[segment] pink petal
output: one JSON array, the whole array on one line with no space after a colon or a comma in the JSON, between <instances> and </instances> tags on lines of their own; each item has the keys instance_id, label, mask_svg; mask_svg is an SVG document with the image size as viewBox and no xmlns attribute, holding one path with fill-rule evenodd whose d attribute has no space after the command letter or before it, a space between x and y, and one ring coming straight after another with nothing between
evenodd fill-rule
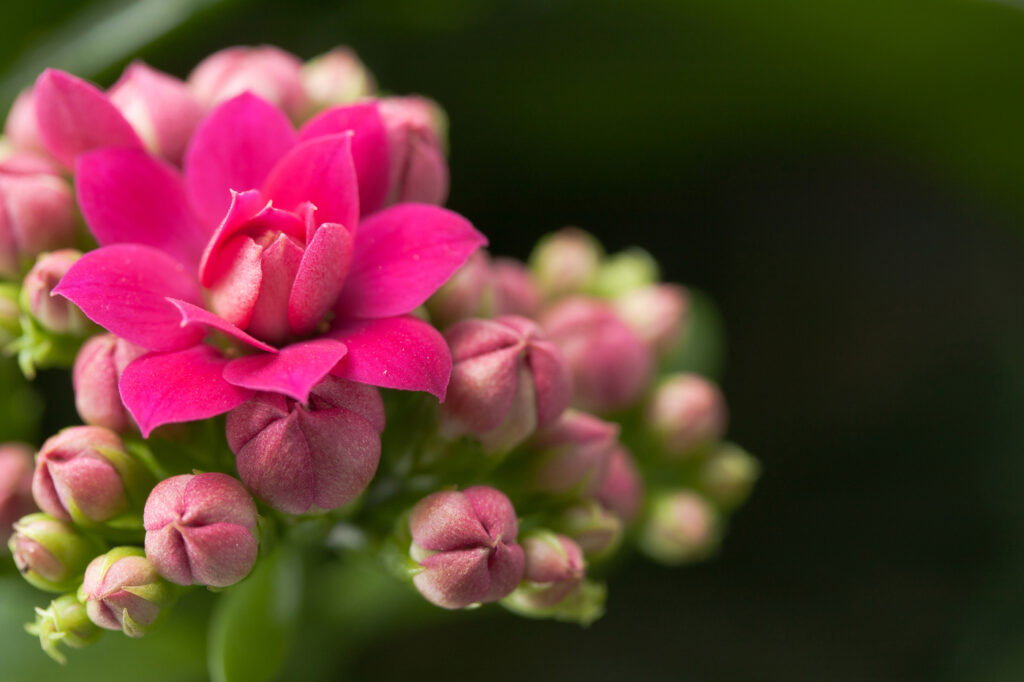
<instances>
[{"instance_id":1,"label":"pink petal","mask_svg":"<svg viewBox=\"0 0 1024 682\"><path fill-rule=\"evenodd\" d=\"M250 221L269 205L258 190L249 190L240 192L230 191L231 201L228 210L210 239L202 256L199 268L200 283L205 287L213 286L214 281L223 276L232 264L229 260L223 263L219 257L226 243L243 231Z\"/></svg>"},{"instance_id":2,"label":"pink petal","mask_svg":"<svg viewBox=\"0 0 1024 682\"><path fill-rule=\"evenodd\" d=\"M68 166L72 166L77 155L96 149L107 147L122 147L143 149L142 143L128 122L101 90L85 81L62 71L47 69L37 80L34 90L36 110L40 136L45 147L50 154Z\"/></svg>"},{"instance_id":3,"label":"pink petal","mask_svg":"<svg viewBox=\"0 0 1024 682\"><path fill-rule=\"evenodd\" d=\"M313 332L333 306L344 285L351 263L353 247L352 237L348 229L339 224L329 223L320 226L307 246L292 286L288 304L288 319L292 332L300 337Z\"/></svg>"},{"instance_id":4,"label":"pink petal","mask_svg":"<svg viewBox=\"0 0 1024 682\"><path fill-rule=\"evenodd\" d=\"M358 180L359 198L362 215L367 215L381 208L387 196L389 179L389 151L387 133L375 101L328 109L311 120L300 130L300 139L307 140L322 136L340 133L351 130L355 133L352 142L352 155Z\"/></svg>"},{"instance_id":5,"label":"pink petal","mask_svg":"<svg viewBox=\"0 0 1024 682\"><path fill-rule=\"evenodd\" d=\"M389 317L409 312L422 303L452 276L476 249L486 244L486 240L466 219L448 210L425 204L403 204L383 210L362 222L356 238L352 267L337 309L342 316L369 318Z\"/></svg>"},{"instance_id":6,"label":"pink petal","mask_svg":"<svg viewBox=\"0 0 1024 682\"><path fill-rule=\"evenodd\" d=\"M280 344L287 340L290 332L288 323L289 311L288 303L292 285L298 272L303 256L303 248L289 237L279 233L271 244L264 248L261 255L262 284L247 329L253 334L270 342Z\"/></svg>"},{"instance_id":7,"label":"pink petal","mask_svg":"<svg viewBox=\"0 0 1024 682\"><path fill-rule=\"evenodd\" d=\"M201 219L209 226L219 224L231 202L231 190L242 191L261 187L273 167L296 142L296 136L286 116L278 109L255 95L244 93L215 108L198 127L186 153L184 166L187 186L192 205Z\"/></svg>"},{"instance_id":8,"label":"pink petal","mask_svg":"<svg viewBox=\"0 0 1024 682\"><path fill-rule=\"evenodd\" d=\"M168 297L167 301L177 309L179 326L183 328L202 330L204 336L207 328L221 332L236 340L263 351L271 353L277 352L275 348L253 337L215 314L200 307L183 300Z\"/></svg>"},{"instance_id":9,"label":"pink petal","mask_svg":"<svg viewBox=\"0 0 1024 682\"><path fill-rule=\"evenodd\" d=\"M75 303L91 319L117 336L150 350L167 351L185 348L199 342L205 333L201 330L182 327L180 314L167 300L168 295L196 303L201 301L200 289L185 267L165 253L151 247L133 244L116 244L87 253L72 265L54 291Z\"/></svg>"},{"instance_id":10,"label":"pink petal","mask_svg":"<svg viewBox=\"0 0 1024 682\"><path fill-rule=\"evenodd\" d=\"M75 183L78 198L85 220L100 245L128 242L148 245L165 251L195 270L210 233L201 227L190 210L181 178L173 167L148 155L139 149L100 149L77 158Z\"/></svg>"},{"instance_id":11,"label":"pink petal","mask_svg":"<svg viewBox=\"0 0 1024 682\"><path fill-rule=\"evenodd\" d=\"M254 393L250 390L229 384L222 376L225 367L230 361L222 357L211 347L200 344L184 350L170 353L151 353L139 358L126 367L120 382L121 397L146 438L154 428L164 424L205 419L224 413L243 403Z\"/></svg>"},{"instance_id":12,"label":"pink petal","mask_svg":"<svg viewBox=\"0 0 1024 682\"><path fill-rule=\"evenodd\" d=\"M285 155L272 170L263 187L265 195L280 209L294 211L305 202L311 202L317 209L316 218L319 223L329 222L338 223L354 231L359 218L359 198L356 171L352 158L352 133L343 133L308 140L300 143Z\"/></svg>"},{"instance_id":13,"label":"pink petal","mask_svg":"<svg viewBox=\"0 0 1024 682\"><path fill-rule=\"evenodd\" d=\"M206 285L209 291L210 306L216 314L239 329L248 326L254 307L259 296L262 279L261 257L263 249L249 236L240 236L232 241L221 250L219 261L231 267L223 269L218 278Z\"/></svg>"},{"instance_id":14,"label":"pink petal","mask_svg":"<svg viewBox=\"0 0 1024 682\"><path fill-rule=\"evenodd\" d=\"M330 336L344 343L348 348L348 355L334 370L332 374L358 382L381 387L430 392L443 402L451 372L452 364L449 349L442 335L429 324L410 316L373 320L353 320L344 322L331 332Z\"/></svg>"},{"instance_id":15,"label":"pink petal","mask_svg":"<svg viewBox=\"0 0 1024 682\"><path fill-rule=\"evenodd\" d=\"M224 378L234 385L250 389L284 394L301 402L305 403L313 386L320 382L346 354L347 348L344 343L330 339L322 338L290 345L273 354L256 354L232 360L224 370Z\"/></svg>"}]
</instances>

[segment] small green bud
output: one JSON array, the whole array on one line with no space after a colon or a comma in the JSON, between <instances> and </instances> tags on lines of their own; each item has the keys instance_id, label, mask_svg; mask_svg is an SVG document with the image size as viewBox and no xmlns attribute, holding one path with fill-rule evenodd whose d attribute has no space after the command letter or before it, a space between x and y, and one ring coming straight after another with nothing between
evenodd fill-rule
<instances>
[{"instance_id":1,"label":"small green bud","mask_svg":"<svg viewBox=\"0 0 1024 682\"><path fill-rule=\"evenodd\" d=\"M39 637L41 647L46 654L56 661L62 664L66 663L66 657L57 645L63 644L75 648L83 648L95 642L103 632L88 617L85 606L77 599L73 592L61 596L51 602L47 608L36 608L36 621L25 625L25 629L28 633Z\"/></svg>"}]
</instances>

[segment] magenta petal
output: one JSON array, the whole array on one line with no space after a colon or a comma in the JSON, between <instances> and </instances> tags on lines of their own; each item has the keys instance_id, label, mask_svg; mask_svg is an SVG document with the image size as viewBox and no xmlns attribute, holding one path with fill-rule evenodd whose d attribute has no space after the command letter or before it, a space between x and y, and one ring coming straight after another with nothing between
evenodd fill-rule
<instances>
[{"instance_id":1,"label":"magenta petal","mask_svg":"<svg viewBox=\"0 0 1024 682\"><path fill-rule=\"evenodd\" d=\"M316 220L321 223L327 222L338 223L354 231L359 219L359 197L356 171L352 158L352 133L343 133L313 139L302 142L285 155L270 173L263 187L264 195L273 201L276 207L288 211L294 211L305 202L310 202L317 208Z\"/></svg>"},{"instance_id":2,"label":"magenta petal","mask_svg":"<svg viewBox=\"0 0 1024 682\"><path fill-rule=\"evenodd\" d=\"M182 327L180 314L166 299L170 296L192 302L202 301L199 287L185 267L165 253L151 247L132 244L116 244L87 253L72 265L54 291L75 303L91 319L117 336L150 350L159 351L179 350L199 342L204 334L203 330Z\"/></svg>"},{"instance_id":3,"label":"magenta petal","mask_svg":"<svg viewBox=\"0 0 1024 682\"><path fill-rule=\"evenodd\" d=\"M373 320L354 320L343 323L330 333L331 337L343 342L348 348L348 355L334 370L332 374L361 383L388 388L429 392L444 401L452 366L450 351L442 335L429 324L410 316Z\"/></svg>"},{"instance_id":4,"label":"magenta petal","mask_svg":"<svg viewBox=\"0 0 1024 682\"><path fill-rule=\"evenodd\" d=\"M225 367L230 361L221 357L211 346L197 345L187 349L171 353L151 353L137 359L126 367L120 382L121 397L146 438L154 428L164 424L204 419L224 413L243 403L253 395L252 391L228 383L222 376Z\"/></svg>"},{"instance_id":5,"label":"magenta petal","mask_svg":"<svg viewBox=\"0 0 1024 682\"><path fill-rule=\"evenodd\" d=\"M197 128L185 157L185 176L190 199L200 219L210 226L218 224L231 203L231 190L241 191L260 188L274 166L296 142L296 136L286 116L266 101L252 94L244 93L215 108Z\"/></svg>"},{"instance_id":6,"label":"magenta petal","mask_svg":"<svg viewBox=\"0 0 1024 682\"><path fill-rule=\"evenodd\" d=\"M125 242L143 244L164 250L195 270L210 233L201 227L190 210L181 178L173 167L148 155L143 151L131 149L103 149L78 157L75 182L78 199L85 220L94 236L101 245Z\"/></svg>"},{"instance_id":7,"label":"magenta petal","mask_svg":"<svg viewBox=\"0 0 1024 682\"><path fill-rule=\"evenodd\" d=\"M464 218L448 210L425 204L402 204L381 211L362 222L356 239L352 266L337 308L339 315L366 318L391 317L409 312L422 303L452 276L476 249L486 244L486 239Z\"/></svg>"},{"instance_id":8,"label":"magenta petal","mask_svg":"<svg viewBox=\"0 0 1024 682\"><path fill-rule=\"evenodd\" d=\"M85 81L62 71L47 69L37 80L34 88L35 104L40 136L48 152L69 167L73 166L74 160L77 155L102 147L122 147L143 149L142 143L129 123L102 91Z\"/></svg>"},{"instance_id":9,"label":"magenta petal","mask_svg":"<svg viewBox=\"0 0 1024 682\"><path fill-rule=\"evenodd\" d=\"M250 190L241 192L230 191L231 200L228 210L210 239L202 256L199 268L199 280L204 287L211 287L216 280L223 276L233 263L228 259L219 258L226 242L243 230L254 217L267 207L267 203L258 190Z\"/></svg>"},{"instance_id":10,"label":"magenta petal","mask_svg":"<svg viewBox=\"0 0 1024 682\"><path fill-rule=\"evenodd\" d=\"M275 348L253 337L217 315L200 307L183 300L168 297L167 301L177 309L179 327L202 330L200 338L205 334L205 328L216 330L257 349L271 353L277 352Z\"/></svg>"},{"instance_id":11,"label":"magenta petal","mask_svg":"<svg viewBox=\"0 0 1024 682\"><path fill-rule=\"evenodd\" d=\"M319 226L304 253L292 286L288 306L288 319L292 332L299 336L307 335L313 331L333 306L344 285L351 262L353 246L351 233L342 225L330 223Z\"/></svg>"},{"instance_id":12,"label":"magenta petal","mask_svg":"<svg viewBox=\"0 0 1024 682\"><path fill-rule=\"evenodd\" d=\"M386 129L378 111L376 101L328 109L311 120L300 130L300 139L306 140L353 130L352 155L358 180L360 207L363 215L367 215L381 208L387 196L389 179L389 149Z\"/></svg>"},{"instance_id":13,"label":"magenta petal","mask_svg":"<svg viewBox=\"0 0 1024 682\"><path fill-rule=\"evenodd\" d=\"M249 389L280 393L305 403L313 386L320 382L347 353L346 344L330 339L316 339L290 345L273 354L258 354L232 360L224 370L224 378L232 384Z\"/></svg>"}]
</instances>

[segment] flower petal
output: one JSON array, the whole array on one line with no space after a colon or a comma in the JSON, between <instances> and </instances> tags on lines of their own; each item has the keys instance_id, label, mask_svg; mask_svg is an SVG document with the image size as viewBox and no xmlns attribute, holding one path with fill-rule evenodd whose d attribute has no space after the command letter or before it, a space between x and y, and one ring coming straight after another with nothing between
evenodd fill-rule
<instances>
[{"instance_id":1,"label":"flower petal","mask_svg":"<svg viewBox=\"0 0 1024 682\"><path fill-rule=\"evenodd\" d=\"M364 318L389 317L409 312L422 303L452 276L476 249L486 244L486 239L466 219L451 211L427 204L402 204L381 211L362 222L356 238L352 267L336 308L340 315Z\"/></svg>"},{"instance_id":2,"label":"flower petal","mask_svg":"<svg viewBox=\"0 0 1024 682\"><path fill-rule=\"evenodd\" d=\"M202 228L190 210L182 181L175 168L139 150L107 148L78 157L75 182L78 200L85 220L100 245L129 242L152 246L171 254L194 271L209 237L209 231Z\"/></svg>"},{"instance_id":3,"label":"flower petal","mask_svg":"<svg viewBox=\"0 0 1024 682\"><path fill-rule=\"evenodd\" d=\"M201 294L198 286L184 266L164 252L148 246L132 244L118 244L104 247L86 254L72 265L54 291L75 303L93 321L119 337L153 351L169 351L185 348L199 342L204 334L203 330L182 327L180 314L167 300L168 295L190 302L201 302Z\"/></svg>"},{"instance_id":4,"label":"flower petal","mask_svg":"<svg viewBox=\"0 0 1024 682\"><path fill-rule=\"evenodd\" d=\"M309 140L317 137L351 131L355 132L352 144L352 155L358 180L359 198L362 215L367 215L381 208L387 196L389 179L389 148L386 130L375 101L333 108L323 112L309 121L300 132L300 139Z\"/></svg>"},{"instance_id":5,"label":"flower petal","mask_svg":"<svg viewBox=\"0 0 1024 682\"><path fill-rule=\"evenodd\" d=\"M204 336L207 328L221 332L236 340L263 351L271 353L277 352L275 348L253 337L217 315L203 308L183 300L168 297L167 301L177 309L179 326L188 329L202 329Z\"/></svg>"},{"instance_id":6,"label":"flower petal","mask_svg":"<svg viewBox=\"0 0 1024 682\"><path fill-rule=\"evenodd\" d=\"M288 306L288 319L292 332L299 336L305 336L313 331L333 306L344 285L352 261L353 241L349 230L340 224L328 223L320 226L307 246L292 286Z\"/></svg>"},{"instance_id":7,"label":"flower petal","mask_svg":"<svg viewBox=\"0 0 1024 682\"><path fill-rule=\"evenodd\" d=\"M352 158L352 132L320 137L302 142L285 155L270 173L263 187L265 196L272 200L276 207L288 211L295 211L305 202L311 202L316 208L316 220L320 223L328 222L339 223L354 231L359 219L359 196L356 170Z\"/></svg>"},{"instance_id":8,"label":"flower petal","mask_svg":"<svg viewBox=\"0 0 1024 682\"><path fill-rule=\"evenodd\" d=\"M215 281L224 275L226 270L231 267L232 262L222 262L218 257L226 242L243 230L253 218L269 205L258 190L250 190L239 192L231 190L230 195L231 199L228 210L207 244L199 266L199 281L205 287L211 287Z\"/></svg>"},{"instance_id":9,"label":"flower petal","mask_svg":"<svg viewBox=\"0 0 1024 682\"><path fill-rule=\"evenodd\" d=\"M210 226L219 224L231 202L230 190L243 191L261 187L273 167L296 142L296 136L286 116L279 110L264 100L249 93L244 93L215 108L197 128L185 157L185 174L190 200L200 219Z\"/></svg>"},{"instance_id":10,"label":"flower petal","mask_svg":"<svg viewBox=\"0 0 1024 682\"><path fill-rule=\"evenodd\" d=\"M331 337L343 342L348 348L348 353L331 374L358 382L388 388L430 392L443 402L452 368L451 356L445 340L435 328L419 319L409 316L373 320L352 320L339 325L330 333Z\"/></svg>"},{"instance_id":11,"label":"flower petal","mask_svg":"<svg viewBox=\"0 0 1024 682\"><path fill-rule=\"evenodd\" d=\"M184 350L170 353L151 353L137 359L126 367L120 381L121 398L139 426L143 436L147 438L153 429L163 424L204 419L224 413L243 403L254 393L250 390L230 384L222 376L225 367L230 361L222 357L211 347L200 344Z\"/></svg>"},{"instance_id":12,"label":"flower petal","mask_svg":"<svg viewBox=\"0 0 1024 682\"><path fill-rule=\"evenodd\" d=\"M346 354L347 348L345 344L332 339L322 338L290 345L273 354L257 354L235 359L228 364L224 372L225 379L235 385L249 389L280 393L305 403L313 386L320 382Z\"/></svg>"},{"instance_id":13,"label":"flower petal","mask_svg":"<svg viewBox=\"0 0 1024 682\"><path fill-rule=\"evenodd\" d=\"M93 85L68 73L48 68L37 80L34 88L35 106L41 139L48 152L67 166L72 167L76 156L95 149L106 147L122 147L143 149L142 143L129 123L102 91Z\"/></svg>"}]
</instances>

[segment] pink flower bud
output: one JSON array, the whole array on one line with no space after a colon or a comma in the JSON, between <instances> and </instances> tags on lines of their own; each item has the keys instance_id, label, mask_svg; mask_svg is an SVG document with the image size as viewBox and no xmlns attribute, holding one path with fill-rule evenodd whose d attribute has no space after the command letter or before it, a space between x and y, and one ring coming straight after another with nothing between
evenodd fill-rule
<instances>
[{"instance_id":1,"label":"pink flower bud","mask_svg":"<svg viewBox=\"0 0 1024 682\"><path fill-rule=\"evenodd\" d=\"M433 323L440 329L444 329L459 321L475 317L490 317L493 309L494 291L492 285L492 269L489 257L485 251L479 250L472 254L466 262L427 302L427 307Z\"/></svg>"},{"instance_id":2,"label":"pink flower bud","mask_svg":"<svg viewBox=\"0 0 1024 682\"><path fill-rule=\"evenodd\" d=\"M8 544L16 565L24 578L35 587L44 591L63 592L75 589L80 582L88 563L105 549L99 541L82 534L69 524L42 513L34 513L20 519L14 526L15 533L10 537Z\"/></svg>"},{"instance_id":3,"label":"pink flower bud","mask_svg":"<svg viewBox=\"0 0 1024 682\"><path fill-rule=\"evenodd\" d=\"M62 664L66 663L66 658L57 646L62 644L75 648L83 648L95 642L102 632L88 617L87 610L74 593L70 593L61 596L51 602L47 609L36 607L36 621L26 626L26 632L39 637L41 647L46 654L56 661Z\"/></svg>"},{"instance_id":4,"label":"pink flower bud","mask_svg":"<svg viewBox=\"0 0 1024 682\"><path fill-rule=\"evenodd\" d=\"M66 428L46 441L37 456L32 486L33 495L40 508L56 518L86 526L104 522L133 509L140 509L151 484L151 477L138 461L126 451L120 438L110 430L101 427L82 426Z\"/></svg>"},{"instance_id":5,"label":"pink flower bud","mask_svg":"<svg viewBox=\"0 0 1024 682\"><path fill-rule=\"evenodd\" d=\"M155 623L163 608L171 604L176 596L174 588L160 576L141 548L128 546L115 548L106 554L95 558L86 569L84 582L79 592L79 599L85 602L87 613L91 621L99 627L110 630L121 630L130 637L141 637Z\"/></svg>"},{"instance_id":6,"label":"pink flower bud","mask_svg":"<svg viewBox=\"0 0 1024 682\"><path fill-rule=\"evenodd\" d=\"M688 455L721 438L725 430L727 416L724 398L718 388L711 382L696 374L675 374L663 380L654 392L647 410L647 420L652 430L667 453L676 456Z\"/></svg>"},{"instance_id":7,"label":"pink flower bud","mask_svg":"<svg viewBox=\"0 0 1024 682\"><path fill-rule=\"evenodd\" d=\"M523 549L516 543L518 525L514 508L506 496L494 488L479 486L460 491L441 491L424 498L412 509L409 522L412 539L411 556L421 567L413 579L415 586L428 601L446 609L458 609L477 603L497 601L513 591L521 579L524 569Z\"/></svg>"},{"instance_id":8,"label":"pink flower bud","mask_svg":"<svg viewBox=\"0 0 1024 682\"><path fill-rule=\"evenodd\" d=\"M372 95L377 88L372 75L353 50L345 47L340 47L307 62L302 69L302 81L313 112L334 106L349 104L359 99Z\"/></svg>"},{"instance_id":9,"label":"pink flower bud","mask_svg":"<svg viewBox=\"0 0 1024 682\"><path fill-rule=\"evenodd\" d=\"M83 421L90 425L106 427L121 434L136 427L120 397L119 388L120 377L127 365L147 351L142 348L111 334L101 334L91 338L82 346L75 361L72 374L76 408Z\"/></svg>"},{"instance_id":10,"label":"pink flower bud","mask_svg":"<svg viewBox=\"0 0 1024 682\"><path fill-rule=\"evenodd\" d=\"M641 533L640 546L651 558L669 565L679 564L704 558L716 548L720 534L720 522L717 512L697 493L687 490L677 490L655 496L652 502L650 512Z\"/></svg>"},{"instance_id":11,"label":"pink flower bud","mask_svg":"<svg viewBox=\"0 0 1024 682\"><path fill-rule=\"evenodd\" d=\"M528 589L522 592L520 601L536 608L550 608L562 601L583 582L585 571L585 563L582 550L576 542L566 536L554 534L548 531L534 533L524 538L521 543L525 557L525 566L523 578L528 584Z\"/></svg>"},{"instance_id":12,"label":"pink flower bud","mask_svg":"<svg viewBox=\"0 0 1024 682\"><path fill-rule=\"evenodd\" d=\"M40 138L35 109L35 101L33 88L29 87L20 92L14 102L7 116L4 127L4 134L12 146L15 152L24 152L33 154L46 155L45 148Z\"/></svg>"},{"instance_id":13,"label":"pink flower bud","mask_svg":"<svg viewBox=\"0 0 1024 682\"><path fill-rule=\"evenodd\" d=\"M526 266L517 260L506 258L495 258L492 264L492 284L494 291L494 315L516 315L532 318L536 317L541 305L541 296L538 288Z\"/></svg>"},{"instance_id":14,"label":"pink flower bud","mask_svg":"<svg viewBox=\"0 0 1024 682\"><path fill-rule=\"evenodd\" d=\"M305 513L314 505L322 509L334 509L351 501L364 491L375 473L381 452L380 435L386 425L383 404L377 388L328 376L312 389L307 406L277 393L262 393L228 413L226 426L228 443L235 454L239 475L249 490L276 509L293 514Z\"/></svg>"},{"instance_id":15,"label":"pink flower bud","mask_svg":"<svg viewBox=\"0 0 1024 682\"><path fill-rule=\"evenodd\" d=\"M14 521L35 510L31 490L33 466L32 450L29 446L19 443L2 443L0 447L0 542L6 542L13 531Z\"/></svg>"},{"instance_id":16,"label":"pink flower bud","mask_svg":"<svg viewBox=\"0 0 1024 682\"><path fill-rule=\"evenodd\" d=\"M195 584L226 588L247 576L257 559L258 544L254 534L258 519L256 506L252 498L237 479L222 473L205 473L197 475L179 475L161 481L152 491L145 505L144 518L146 556L164 578L180 585Z\"/></svg>"},{"instance_id":17,"label":"pink flower bud","mask_svg":"<svg viewBox=\"0 0 1024 682\"><path fill-rule=\"evenodd\" d=\"M582 409L603 413L626 408L638 399L649 383L653 368L653 358L650 348L619 318L608 304L597 300L578 297L565 300L547 311L540 321L549 336L562 350L571 368L575 387L574 404Z\"/></svg>"},{"instance_id":18,"label":"pink flower bud","mask_svg":"<svg viewBox=\"0 0 1024 682\"><path fill-rule=\"evenodd\" d=\"M539 327L527 318L507 316L492 320L471 319L458 323L447 331L446 338L452 350L453 368L446 401L441 408L442 430L450 436L466 433L477 435L489 451L506 451L521 442L537 428L551 424L563 411L569 402L571 387L565 362L557 348L545 339Z\"/></svg>"},{"instance_id":19,"label":"pink flower bud","mask_svg":"<svg viewBox=\"0 0 1024 682\"><path fill-rule=\"evenodd\" d=\"M387 133L388 140L390 175L387 203L416 202L442 205L447 198L449 186L449 170L443 147L443 136L439 131L438 121L444 117L436 103L421 97L394 97L380 100L379 111Z\"/></svg>"},{"instance_id":20,"label":"pink flower bud","mask_svg":"<svg viewBox=\"0 0 1024 682\"><path fill-rule=\"evenodd\" d=\"M587 556L598 558L609 555L617 549L623 537L623 520L617 515L592 499L562 511L555 524L556 529L573 539Z\"/></svg>"},{"instance_id":21,"label":"pink flower bud","mask_svg":"<svg viewBox=\"0 0 1024 682\"><path fill-rule=\"evenodd\" d=\"M542 293L549 298L557 298L570 294L586 292L593 282L604 254L600 243L585 231L570 227L545 236L538 242L530 256L529 265Z\"/></svg>"},{"instance_id":22,"label":"pink flower bud","mask_svg":"<svg viewBox=\"0 0 1024 682\"><path fill-rule=\"evenodd\" d=\"M607 474L609 463L613 454L620 446L618 442L618 425L575 410L568 410L554 425L538 433L532 443L539 453L531 481L533 490L551 494L572 494L592 498L598 491Z\"/></svg>"},{"instance_id":23,"label":"pink flower bud","mask_svg":"<svg viewBox=\"0 0 1024 682\"><path fill-rule=\"evenodd\" d=\"M150 67L141 62L135 62L129 66L108 93L110 100L121 112L135 130L150 152L179 165L196 126L204 114L204 108L184 83L178 79Z\"/></svg>"},{"instance_id":24,"label":"pink flower bud","mask_svg":"<svg viewBox=\"0 0 1024 682\"><path fill-rule=\"evenodd\" d=\"M611 453L605 475L598 488L596 498L603 506L619 515L626 522L632 521L640 510L643 499L643 482L632 455L624 448L620 446Z\"/></svg>"},{"instance_id":25,"label":"pink flower bud","mask_svg":"<svg viewBox=\"0 0 1024 682\"><path fill-rule=\"evenodd\" d=\"M660 354L666 354L676 346L681 339L689 307L689 295L683 287L669 284L647 286L630 292L615 300L613 304L621 319L641 338Z\"/></svg>"},{"instance_id":26,"label":"pink flower bud","mask_svg":"<svg viewBox=\"0 0 1024 682\"><path fill-rule=\"evenodd\" d=\"M41 255L23 281L21 296L22 305L44 329L59 334L84 335L89 328L89 321L77 307L66 298L52 295L53 290L73 264L81 257L81 253L72 249L63 249Z\"/></svg>"},{"instance_id":27,"label":"pink flower bud","mask_svg":"<svg viewBox=\"0 0 1024 682\"><path fill-rule=\"evenodd\" d=\"M188 78L188 85L202 104L209 108L245 92L250 92L279 107L295 120L307 110L307 96L302 84L302 63L298 58L278 48L270 46L248 47L239 46L225 49L212 54L197 65Z\"/></svg>"},{"instance_id":28,"label":"pink flower bud","mask_svg":"<svg viewBox=\"0 0 1024 682\"><path fill-rule=\"evenodd\" d=\"M73 198L70 186L42 157L19 155L0 162L0 276L15 277L21 273L22 262L48 250L69 246L74 242L75 219Z\"/></svg>"},{"instance_id":29,"label":"pink flower bud","mask_svg":"<svg viewBox=\"0 0 1024 682\"><path fill-rule=\"evenodd\" d=\"M703 463L700 475L701 489L719 506L728 510L736 508L747 499L760 473L760 466L757 460L737 446L731 444L727 444L717 450Z\"/></svg>"}]
</instances>

